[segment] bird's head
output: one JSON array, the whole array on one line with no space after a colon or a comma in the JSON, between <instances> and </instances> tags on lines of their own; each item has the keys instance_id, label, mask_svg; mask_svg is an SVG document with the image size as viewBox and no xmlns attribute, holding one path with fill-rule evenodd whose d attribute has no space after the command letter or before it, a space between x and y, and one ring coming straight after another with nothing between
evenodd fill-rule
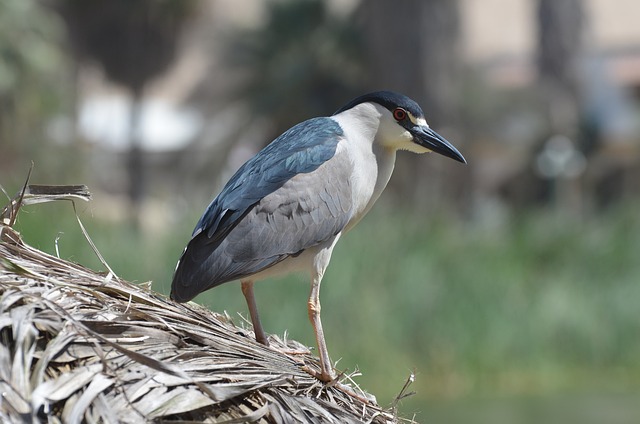
<instances>
[{"instance_id":1,"label":"bird's head","mask_svg":"<svg viewBox=\"0 0 640 424\"><path fill-rule=\"evenodd\" d=\"M387 147L397 150L406 150L418 153L435 152L463 163L467 162L462 155L454 146L428 126L421 108L415 101L404 95L389 91L380 91L363 95L353 100L336 112L333 116L350 111L356 111L359 116L370 123L377 125L375 129L375 136L378 141Z\"/></svg>"}]
</instances>

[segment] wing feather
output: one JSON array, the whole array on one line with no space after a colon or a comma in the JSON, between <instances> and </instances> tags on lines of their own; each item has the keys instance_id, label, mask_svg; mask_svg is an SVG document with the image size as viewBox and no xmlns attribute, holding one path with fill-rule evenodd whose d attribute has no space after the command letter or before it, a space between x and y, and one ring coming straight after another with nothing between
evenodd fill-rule
<instances>
[{"instance_id":1,"label":"wing feather","mask_svg":"<svg viewBox=\"0 0 640 424\"><path fill-rule=\"evenodd\" d=\"M181 301L189 300L201 292L225 282L243 278L259 272L303 251L330 239L342 231L352 217L352 196L350 182L352 164L346 152L336 149L341 136L339 126L327 134L327 126L316 123L322 130L306 133L305 141L315 137L315 141L304 148L291 141L301 135L286 133L241 168L209 206L197 225L192 238L178 263L172 285L172 298ZM286 148L273 148L278 142Z\"/></svg>"}]
</instances>

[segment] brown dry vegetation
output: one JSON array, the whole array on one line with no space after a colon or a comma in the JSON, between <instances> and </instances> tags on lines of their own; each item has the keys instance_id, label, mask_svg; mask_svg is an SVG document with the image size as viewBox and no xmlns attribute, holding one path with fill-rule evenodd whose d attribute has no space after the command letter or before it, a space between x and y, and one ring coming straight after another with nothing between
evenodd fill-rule
<instances>
[{"instance_id":1,"label":"brown dry vegetation","mask_svg":"<svg viewBox=\"0 0 640 424\"><path fill-rule=\"evenodd\" d=\"M266 423L313 422L345 423L356 422L386 423L398 421L393 411L380 408L345 375L340 384L324 385L305 371L304 367L318 368L318 359L308 354L287 355L256 343L250 330L236 326L228 316L217 314L193 304L177 304L143 286L131 284L110 272L106 275L44 253L25 244L11 227L0 223L0 422L137 422L148 421L179 422L262 422ZM294 341L284 341L272 335L272 344L281 349L306 349Z\"/></svg>"}]
</instances>

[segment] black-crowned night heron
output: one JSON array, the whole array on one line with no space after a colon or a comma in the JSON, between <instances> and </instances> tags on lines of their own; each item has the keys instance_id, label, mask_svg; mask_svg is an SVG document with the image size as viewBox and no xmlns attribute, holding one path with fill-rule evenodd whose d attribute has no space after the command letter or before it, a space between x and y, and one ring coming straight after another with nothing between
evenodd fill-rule
<instances>
[{"instance_id":1,"label":"black-crowned night heron","mask_svg":"<svg viewBox=\"0 0 640 424\"><path fill-rule=\"evenodd\" d=\"M204 291L229 281L240 280L242 291L246 299L257 342L268 345L267 337L260 322L253 290L254 282L270 277L298 271L308 271L311 277L311 291L308 303L308 313L315 332L321 368L318 379L329 382L334 376L321 325L319 294L320 284L334 247L342 234L354 227L371 208L387 184L393 171L397 150L406 150L416 153L436 152L460 162L467 163L456 148L429 127L418 104L406 96L388 91L382 91L364 95L353 100L329 117L314 118L296 125L277 138L240 168L206 209L196 226L191 239L178 262L172 284L171 298L180 302L188 301Z\"/></svg>"}]
</instances>

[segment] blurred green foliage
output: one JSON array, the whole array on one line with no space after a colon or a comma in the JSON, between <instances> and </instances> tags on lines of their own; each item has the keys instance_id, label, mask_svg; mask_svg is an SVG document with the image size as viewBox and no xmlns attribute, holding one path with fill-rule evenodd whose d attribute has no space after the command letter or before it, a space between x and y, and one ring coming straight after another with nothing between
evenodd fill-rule
<instances>
[{"instance_id":1,"label":"blurred green foliage","mask_svg":"<svg viewBox=\"0 0 640 424\"><path fill-rule=\"evenodd\" d=\"M42 83L48 73L61 63L61 53L54 37L62 36L61 29L54 17L38 6L36 2L30 0L20 1L0 2L0 77L0 92L3 96L14 95L14 91L27 88L28 83ZM53 35L54 39L49 38Z\"/></svg>"},{"instance_id":2,"label":"blurred green foliage","mask_svg":"<svg viewBox=\"0 0 640 424\"><path fill-rule=\"evenodd\" d=\"M531 212L496 227L484 227L461 221L443 212L426 218L383 203L338 244L322 287L323 318L329 349L340 369L360 369L364 375L355 380L377 396L382 405L390 403L412 370L416 370L415 396L404 400L400 410L406 415L421 410L420 420L443 419L446 405L456 399L460 422L470 422L464 408L480 407L489 417L496 396L511 400L508 404L524 417L547 404L545 396L561 393L570 396L593 392L613 395L640 391L640 325L637 302L640 297L640 260L640 226L634 205L621 206L597 217L581 219L550 211ZM153 289L168 294L172 270L198 216L160 232L137 236L121 225L101 222L91 216L91 204L80 207L81 218L99 249L118 276L138 282L153 280ZM19 216L18 227L27 242L53 254L56 238L61 257L101 269L78 227L70 204L48 204L28 207ZM307 279L299 275L258 284L255 289L265 328L271 333L284 334L314 347L313 335L306 315ZM229 283L201 295L196 301L220 312L225 310L241 324L237 312L247 315L238 283ZM490 402L473 403L488 393L493 393ZM533 399L519 404L512 399Z\"/></svg>"},{"instance_id":3,"label":"blurred green foliage","mask_svg":"<svg viewBox=\"0 0 640 424\"><path fill-rule=\"evenodd\" d=\"M312 116L323 116L334 110L348 98L361 94L360 88L366 75L365 62L362 45L362 37L350 16L336 16L327 2L322 0L267 2L267 18L265 24L255 29L235 31L229 39L226 51L226 58L231 66L243 79L235 95L248 101L254 115L268 117L275 126L275 135Z\"/></svg>"},{"instance_id":4,"label":"blurred green foliage","mask_svg":"<svg viewBox=\"0 0 640 424\"><path fill-rule=\"evenodd\" d=\"M69 61L69 56L65 49L65 38L64 25L56 14L36 0L0 1L0 168L1 184L9 185L22 179L31 160L40 163L39 170L50 177L62 179L73 172L77 175L79 168L77 157L69 158L68 147L50 143L47 128L54 118L71 114L75 94L73 65ZM73 139L65 139L65 144L72 143ZM58 161L50 161L50 157L57 157Z\"/></svg>"}]
</instances>

